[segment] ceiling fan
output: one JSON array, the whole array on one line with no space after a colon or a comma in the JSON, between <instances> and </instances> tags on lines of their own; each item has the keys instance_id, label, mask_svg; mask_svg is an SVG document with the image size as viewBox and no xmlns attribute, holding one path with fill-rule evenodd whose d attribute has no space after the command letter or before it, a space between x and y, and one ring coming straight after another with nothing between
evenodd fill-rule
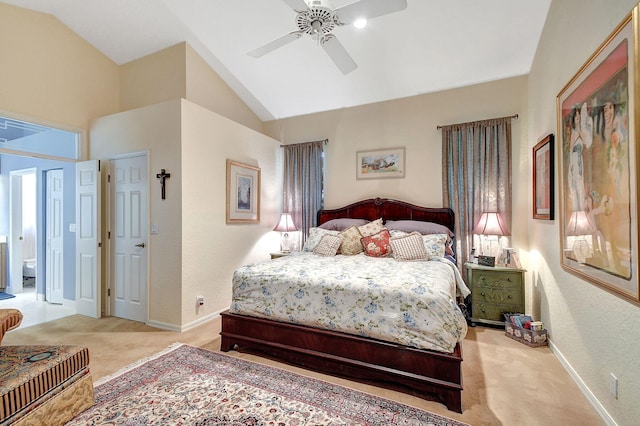
<instances>
[{"instance_id":1,"label":"ceiling fan","mask_svg":"<svg viewBox=\"0 0 640 426\"><path fill-rule=\"evenodd\" d=\"M341 71L345 75L356 69L357 65L341 43L331 32L336 26L349 25L360 19L370 19L405 9L407 5L407 0L359 0L340 8L334 9L330 7L328 0L283 0L288 6L296 12L296 22L298 30L285 35L249 52L248 55L258 58L297 39L308 33L318 43Z\"/></svg>"}]
</instances>

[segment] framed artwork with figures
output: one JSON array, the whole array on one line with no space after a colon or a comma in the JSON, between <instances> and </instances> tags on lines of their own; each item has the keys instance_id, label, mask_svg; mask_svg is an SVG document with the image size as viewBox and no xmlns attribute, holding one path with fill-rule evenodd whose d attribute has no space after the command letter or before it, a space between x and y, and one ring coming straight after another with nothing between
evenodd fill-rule
<instances>
[{"instance_id":1,"label":"framed artwork with figures","mask_svg":"<svg viewBox=\"0 0 640 426\"><path fill-rule=\"evenodd\" d=\"M561 181L559 186L560 216L561 264L565 270L631 301L640 302L638 274L638 218L636 145L638 90L634 82L637 71L638 27L638 5L633 12L626 17L560 92L557 99L559 174Z\"/></svg>"}]
</instances>

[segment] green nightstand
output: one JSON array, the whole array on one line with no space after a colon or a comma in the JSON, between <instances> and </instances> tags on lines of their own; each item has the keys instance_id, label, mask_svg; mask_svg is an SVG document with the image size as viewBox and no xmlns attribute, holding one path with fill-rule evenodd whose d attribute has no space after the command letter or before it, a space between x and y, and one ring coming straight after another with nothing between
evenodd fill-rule
<instances>
[{"instance_id":1,"label":"green nightstand","mask_svg":"<svg viewBox=\"0 0 640 426\"><path fill-rule=\"evenodd\" d=\"M482 266L472 263L465 263L467 270L467 284L471 291L471 323L482 323L500 326L504 325L503 313L508 312L517 312L524 313L525 306L524 287L524 274L527 270L511 268Z\"/></svg>"}]
</instances>

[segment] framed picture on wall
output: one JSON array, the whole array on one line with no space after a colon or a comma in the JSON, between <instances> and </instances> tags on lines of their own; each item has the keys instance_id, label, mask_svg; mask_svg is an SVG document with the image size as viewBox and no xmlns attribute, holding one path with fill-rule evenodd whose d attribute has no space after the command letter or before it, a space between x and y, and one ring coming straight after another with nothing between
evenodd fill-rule
<instances>
[{"instance_id":1,"label":"framed picture on wall","mask_svg":"<svg viewBox=\"0 0 640 426\"><path fill-rule=\"evenodd\" d=\"M226 198L226 223L260 223L260 168L241 163L227 159L226 166L226 181L227 185Z\"/></svg>"},{"instance_id":2,"label":"framed picture on wall","mask_svg":"<svg viewBox=\"0 0 640 426\"><path fill-rule=\"evenodd\" d=\"M561 263L565 270L630 300L640 302L638 274L638 247L637 150L636 146L638 91L636 86L638 37L637 5L571 79L557 97L559 176Z\"/></svg>"},{"instance_id":3,"label":"framed picture on wall","mask_svg":"<svg viewBox=\"0 0 640 426\"><path fill-rule=\"evenodd\" d=\"M405 177L405 147L398 148L382 149L377 150L359 151L356 154L356 165L357 179L403 178Z\"/></svg>"},{"instance_id":4,"label":"framed picture on wall","mask_svg":"<svg viewBox=\"0 0 640 426\"><path fill-rule=\"evenodd\" d=\"M554 220L554 138L553 134L549 134L536 144L533 150L533 219Z\"/></svg>"}]
</instances>

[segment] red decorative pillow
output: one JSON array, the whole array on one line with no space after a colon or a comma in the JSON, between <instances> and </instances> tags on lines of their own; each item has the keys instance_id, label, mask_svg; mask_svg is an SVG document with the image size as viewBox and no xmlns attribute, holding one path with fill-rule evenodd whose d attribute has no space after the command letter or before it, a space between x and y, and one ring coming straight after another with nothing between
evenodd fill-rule
<instances>
[{"instance_id":1,"label":"red decorative pillow","mask_svg":"<svg viewBox=\"0 0 640 426\"><path fill-rule=\"evenodd\" d=\"M385 257L391 255L390 234L387 229L383 229L383 230L373 235L361 238L360 240L366 255L374 257Z\"/></svg>"}]
</instances>

